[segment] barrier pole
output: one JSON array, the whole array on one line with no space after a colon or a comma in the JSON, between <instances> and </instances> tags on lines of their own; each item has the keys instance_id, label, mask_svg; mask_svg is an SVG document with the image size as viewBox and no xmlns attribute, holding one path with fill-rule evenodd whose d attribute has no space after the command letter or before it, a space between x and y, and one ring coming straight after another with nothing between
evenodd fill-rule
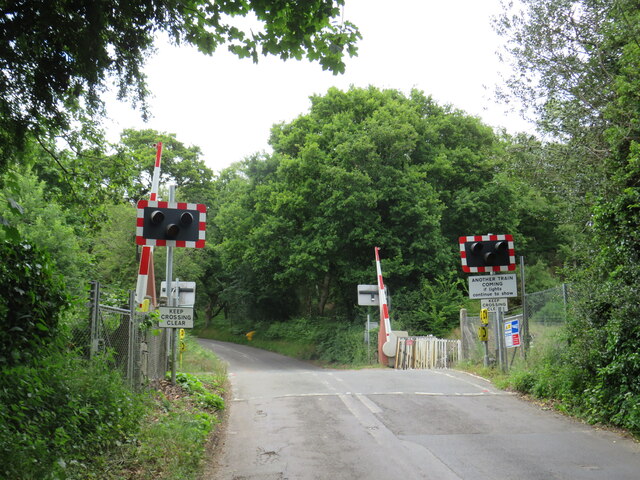
<instances>
[{"instance_id":1,"label":"barrier pole","mask_svg":"<svg viewBox=\"0 0 640 480\"><path fill-rule=\"evenodd\" d=\"M388 363L386 355L382 352L382 346L386 343L390 341L390 336L391 330L389 314L385 288L382 275L381 265L379 251L379 247L374 247L375 250L376 266L378 281L379 304L380 308L380 326L383 331L382 341L379 340L378 344L379 352L379 356L381 363L386 364Z\"/></svg>"},{"instance_id":2,"label":"barrier pole","mask_svg":"<svg viewBox=\"0 0 640 480\"><path fill-rule=\"evenodd\" d=\"M139 269L136 288L136 303L140 309L147 292L148 280L150 267L150 263L152 260L152 247L147 245L142 246ZM150 201L156 201L159 187L160 171L162 152L162 142L158 142L156 146L156 158L154 166L150 196Z\"/></svg>"}]
</instances>

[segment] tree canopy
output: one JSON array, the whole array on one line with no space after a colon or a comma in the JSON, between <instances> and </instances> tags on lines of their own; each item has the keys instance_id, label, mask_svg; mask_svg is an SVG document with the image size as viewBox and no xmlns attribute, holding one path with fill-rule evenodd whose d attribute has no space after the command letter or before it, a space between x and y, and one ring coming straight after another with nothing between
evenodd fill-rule
<instances>
[{"instance_id":1,"label":"tree canopy","mask_svg":"<svg viewBox=\"0 0 640 480\"><path fill-rule=\"evenodd\" d=\"M556 228L548 214L551 206L501 172L507 157L502 148L502 140L477 119L449 107L440 106L417 90L406 95L396 90L371 88L331 89L325 94L311 97L311 110L290 122L273 126L270 142L274 151L272 155L253 157L228 169L218 180L219 194L214 221L220 238L217 249L229 283L245 295L235 305L248 301L262 314L325 313L328 307L349 317L355 301L355 286L373 277L373 246L380 246L385 260L386 283L400 292L421 289L428 293L459 271L458 236L492 233L514 233L520 241L534 243L529 231L519 223L526 214L550 229ZM434 314L433 318L443 328L452 321L449 311L447 323ZM419 328L428 331L430 322L423 322Z\"/></svg>"},{"instance_id":2,"label":"tree canopy","mask_svg":"<svg viewBox=\"0 0 640 480\"><path fill-rule=\"evenodd\" d=\"M573 372L562 392L595 421L610 421L640 431L640 387L637 381L640 375L637 353L640 336L638 322L640 299L638 294L640 254L637 226L640 221L640 107L640 78L637 67L640 62L640 12L637 2L629 0L522 0L521 11L513 8L499 19L498 28L508 39L508 52L517 70L508 84L510 94L535 107L541 129L560 141L560 148L546 150L549 155L539 166L554 179L559 171L564 178L554 184L566 187L569 203L584 206L575 224L578 235L573 266L567 270L579 298L574 319L568 332L570 347L561 369Z\"/></svg>"},{"instance_id":3,"label":"tree canopy","mask_svg":"<svg viewBox=\"0 0 640 480\"><path fill-rule=\"evenodd\" d=\"M99 95L112 81L116 83L120 97L130 99L147 113L145 102L148 93L143 68L158 34L165 33L173 43L194 45L205 54L210 54L223 44L236 55L258 61L259 55L275 55L284 59L305 57L336 73L344 72L343 56L356 54L355 43L360 35L355 25L338 20L343 0L313 0L304 2L263 0L239 1L229 0L217 1L199 0L179 1L152 0L141 2L118 0L95 1L91 0L35 0L26 2L3 2L0 18L0 141L0 169L20 152L28 133L62 135L74 143L86 144L92 119L105 110ZM79 120L84 130L80 135L71 135ZM256 22L239 22L235 20L250 15Z\"/></svg>"}]
</instances>

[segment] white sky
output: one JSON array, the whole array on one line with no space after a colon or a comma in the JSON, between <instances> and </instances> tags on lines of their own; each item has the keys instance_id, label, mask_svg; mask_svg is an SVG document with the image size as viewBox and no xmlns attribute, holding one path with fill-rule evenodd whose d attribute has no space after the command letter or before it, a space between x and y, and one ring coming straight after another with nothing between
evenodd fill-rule
<instances>
[{"instance_id":1,"label":"white sky","mask_svg":"<svg viewBox=\"0 0 640 480\"><path fill-rule=\"evenodd\" d=\"M450 104L480 118L487 124L514 132L534 129L515 113L505 114L506 107L493 99L494 86L499 80L499 73L507 68L498 61L496 52L503 40L493 32L489 19L500 11L500 0L345 0L344 18L358 25L363 38L359 43L358 57L347 59L346 74L336 76L308 60L284 62L276 58L262 57L257 65L248 59L239 59L222 48L210 58L193 49L160 44L158 53L149 60L145 70L152 96L149 100L152 118L146 125L129 106L112 100L107 103L112 122L108 126L109 140L116 141L123 128L152 128L162 132L175 133L184 144L201 146L205 163L216 172L253 153L270 149L267 143L271 126L275 123L292 120L309 110L309 95L324 94L332 85L345 90L351 85L398 89L406 93L415 87L432 96L439 104Z\"/></svg>"}]
</instances>

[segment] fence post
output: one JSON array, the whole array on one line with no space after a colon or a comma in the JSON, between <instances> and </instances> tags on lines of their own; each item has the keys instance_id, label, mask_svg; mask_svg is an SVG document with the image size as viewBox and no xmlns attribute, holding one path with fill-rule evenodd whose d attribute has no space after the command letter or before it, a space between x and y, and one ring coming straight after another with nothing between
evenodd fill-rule
<instances>
[{"instance_id":1,"label":"fence post","mask_svg":"<svg viewBox=\"0 0 640 480\"><path fill-rule=\"evenodd\" d=\"M98 281L91 281L90 314L90 358L93 358L98 352L98 347L99 341L98 336L99 328L98 324L99 320L100 285Z\"/></svg>"},{"instance_id":2,"label":"fence post","mask_svg":"<svg viewBox=\"0 0 640 480\"><path fill-rule=\"evenodd\" d=\"M568 296L567 283L562 283L563 304L564 308L564 321L566 324L567 320L567 316Z\"/></svg>"},{"instance_id":3,"label":"fence post","mask_svg":"<svg viewBox=\"0 0 640 480\"><path fill-rule=\"evenodd\" d=\"M463 308L464 309L460 309L460 334L462 346L462 354L460 360L466 359L466 352L467 347L465 338L467 318L467 310Z\"/></svg>"},{"instance_id":4,"label":"fence post","mask_svg":"<svg viewBox=\"0 0 640 480\"><path fill-rule=\"evenodd\" d=\"M129 293L129 323L128 328L129 332L128 339L128 348L127 371L127 378L132 389L137 389L138 384L135 373L135 365L137 361L136 348L139 352L137 329L135 317L136 311L135 307L136 305L136 292L132 290Z\"/></svg>"},{"instance_id":5,"label":"fence post","mask_svg":"<svg viewBox=\"0 0 640 480\"><path fill-rule=\"evenodd\" d=\"M530 342L529 329L528 315L526 303L526 288L525 275L524 258L522 255L520 258L521 279L522 311L522 326L523 348L522 347L523 354L525 361L528 351Z\"/></svg>"}]
</instances>

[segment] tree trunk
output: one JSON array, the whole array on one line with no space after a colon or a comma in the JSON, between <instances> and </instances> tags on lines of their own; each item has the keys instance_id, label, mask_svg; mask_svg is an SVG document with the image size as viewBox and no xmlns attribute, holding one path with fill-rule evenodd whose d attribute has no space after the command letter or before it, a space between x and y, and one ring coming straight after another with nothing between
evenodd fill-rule
<instances>
[{"instance_id":1,"label":"tree trunk","mask_svg":"<svg viewBox=\"0 0 640 480\"><path fill-rule=\"evenodd\" d=\"M331 277L329 272L327 272L324 277L322 285L320 291L318 306L318 311L319 315L323 315L326 304L329 297L329 291L330 287Z\"/></svg>"}]
</instances>

